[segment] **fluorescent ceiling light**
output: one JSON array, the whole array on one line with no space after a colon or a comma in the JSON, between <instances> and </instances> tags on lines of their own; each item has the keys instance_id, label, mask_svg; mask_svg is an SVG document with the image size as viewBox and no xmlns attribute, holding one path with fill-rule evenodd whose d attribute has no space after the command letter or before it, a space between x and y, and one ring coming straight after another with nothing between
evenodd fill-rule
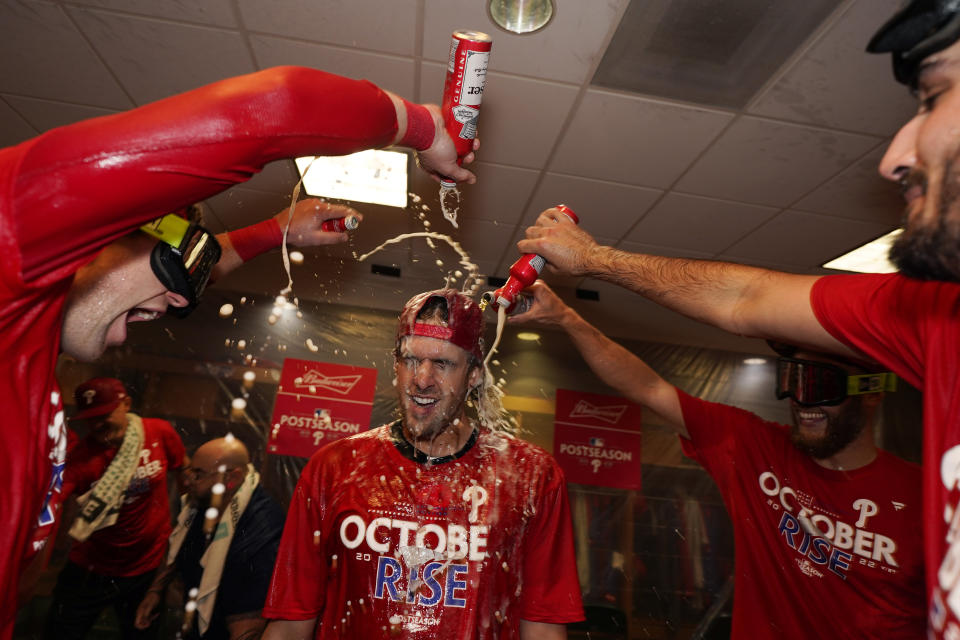
<instances>
[{"instance_id":1,"label":"fluorescent ceiling light","mask_svg":"<svg viewBox=\"0 0 960 640\"><path fill-rule=\"evenodd\" d=\"M298 171L303 178L303 189L309 195L327 197L358 202L366 202L403 208L407 207L408 187L408 155L402 152L378 150L369 150L345 156L300 157L295 159Z\"/></svg>"},{"instance_id":2,"label":"fluorescent ceiling light","mask_svg":"<svg viewBox=\"0 0 960 640\"><path fill-rule=\"evenodd\" d=\"M526 341L536 341L540 339L540 334L533 332L520 332L516 335L518 339Z\"/></svg>"},{"instance_id":3,"label":"fluorescent ceiling light","mask_svg":"<svg viewBox=\"0 0 960 640\"><path fill-rule=\"evenodd\" d=\"M898 271L897 267L889 261L888 256L890 247L903 230L898 229L859 247L848 253L822 265L824 268L867 273L893 273Z\"/></svg>"},{"instance_id":4,"label":"fluorescent ceiling light","mask_svg":"<svg viewBox=\"0 0 960 640\"><path fill-rule=\"evenodd\" d=\"M743 359L743 363L749 365L759 365L766 364L767 360L765 358L755 357Z\"/></svg>"}]
</instances>

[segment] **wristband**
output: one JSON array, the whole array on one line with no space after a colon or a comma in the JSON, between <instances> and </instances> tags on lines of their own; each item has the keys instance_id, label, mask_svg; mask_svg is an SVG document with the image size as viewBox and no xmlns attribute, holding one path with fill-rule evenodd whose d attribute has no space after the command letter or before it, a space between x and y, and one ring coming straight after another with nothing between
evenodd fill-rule
<instances>
[{"instance_id":1,"label":"wristband","mask_svg":"<svg viewBox=\"0 0 960 640\"><path fill-rule=\"evenodd\" d=\"M434 120L429 110L424 106L410 102L401 98L406 111L407 119L407 129L398 144L421 151L429 148L433 143L436 134Z\"/></svg>"},{"instance_id":2,"label":"wristband","mask_svg":"<svg viewBox=\"0 0 960 640\"><path fill-rule=\"evenodd\" d=\"M269 250L277 247L282 243L283 233L277 220L272 217L264 221L227 233L230 242L239 257L245 262Z\"/></svg>"}]
</instances>

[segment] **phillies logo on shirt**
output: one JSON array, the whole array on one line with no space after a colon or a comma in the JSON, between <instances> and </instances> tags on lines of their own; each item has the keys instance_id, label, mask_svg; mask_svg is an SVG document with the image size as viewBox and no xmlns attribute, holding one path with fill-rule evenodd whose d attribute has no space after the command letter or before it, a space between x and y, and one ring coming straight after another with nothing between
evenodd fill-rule
<instances>
[{"instance_id":1,"label":"phillies logo on shirt","mask_svg":"<svg viewBox=\"0 0 960 640\"><path fill-rule=\"evenodd\" d=\"M294 381L295 386L305 388L319 388L345 395L349 393L361 379L362 375L327 376L315 369L311 369L304 373L302 377L298 378Z\"/></svg>"},{"instance_id":2,"label":"phillies logo on shirt","mask_svg":"<svg viewBox=\"0 0 960 640\"><path fill-rule=\"evenodd\" d=\"M945 452L941 459L940 474L942 485L944 510L942 516L948 527L946 537L947 547L937 574L931 598L928 619L930 627L947 638L960 636L960 628L956 621L960 616L960 510L958 506L960 494L960 446L954 446Z\"/></svg>"},{"instance_id":3,"label":"phillies logo on shirt","mask_svg":"<svg viewBox=\"0 0 960 640\"><path fill-rule=\"evenodd\" d=\"M595 406L582 399L578 401L569 415L570 418L585 417L592 417L613 424L617 424L627 410L627 405Z\"/></svg>"}]
</instances>

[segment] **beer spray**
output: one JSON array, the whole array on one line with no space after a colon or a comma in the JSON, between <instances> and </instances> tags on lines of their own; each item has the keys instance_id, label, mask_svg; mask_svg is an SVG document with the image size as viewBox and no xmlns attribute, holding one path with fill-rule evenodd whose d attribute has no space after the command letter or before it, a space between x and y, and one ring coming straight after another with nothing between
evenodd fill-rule
<instances>
[{"instance_id":1,"label":"beer spray","mask_svg":"<svg viewBox=\"0 0 960 640\"><path fill-rule=\"evenodd\" d=\"M533 284L544 268L546 261L542 256L532 253L522 255L510 268L508 280L503 287L492 292L487 292L482 295L480 305L482 311L489 303L495 310L501 306L505 307L508 314L521 313L529 310L531 301L523 299L522 290ZM579 225L579 220L577 216L568 206L560 204L556 208L573 222Z\"/></svg>"}]
</instances>

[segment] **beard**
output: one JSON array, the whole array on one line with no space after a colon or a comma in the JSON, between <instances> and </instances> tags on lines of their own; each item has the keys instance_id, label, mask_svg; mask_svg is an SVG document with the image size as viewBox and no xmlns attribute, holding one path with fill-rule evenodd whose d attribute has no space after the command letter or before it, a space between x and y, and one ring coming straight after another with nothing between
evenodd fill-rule
<instances>
[{"instance_id":1,"label":"beard","mask_svg":"<svg viewBox=\"0 0 960 640\"><path fill-rule=\"evenodd\" d=\"M889 258L904 275L915 279L960 282L960 215L955 215L960 207L960 175L954 171L958 160L956 155L945 164L944 173L940 186L936 224L923 226L906 224L904 230L891 248ZM925 183L919 170L908 177L908 182Z\"/></svg>"},{"instance_id":2,"label":"beard","mask_svg":"<svg viewBox=\"0 0 960 640\"><path fill-rule=\"evenodd\" d=\"M804 435L795 423L791 429L790 435L791 441L796 448L818 460L829 458L841 451L856 439L866 426L861 413L862 398L854 397L845 404L837 415L826 414L827 426L823 435L816 438L811 438Z\"/></svg>"}]
</instances>

